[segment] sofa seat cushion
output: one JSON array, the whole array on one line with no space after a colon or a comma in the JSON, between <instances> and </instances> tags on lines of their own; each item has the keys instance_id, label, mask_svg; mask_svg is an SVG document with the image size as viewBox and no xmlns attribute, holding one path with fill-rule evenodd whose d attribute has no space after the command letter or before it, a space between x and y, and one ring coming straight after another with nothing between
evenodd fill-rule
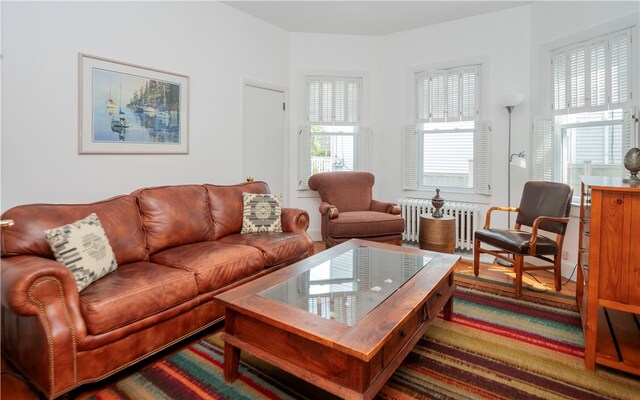
<instances>
[{"instance_id":1,"label":"sofa seat cushion","mask_svg":"<svg viewBox=\"0 0 640 400\"><path fill-rule=\"evenodd\" d=\"M86 288L80 295L80 306L88 331L95 336L132 323L175 306L195 297L198 293L195 279L193 273L149 262L139 262L119 266L119 268Z\"/></svg>"},{"instance_id":2,"label":"sofa seat cushion","mask_svg":"<svg viewBox=\"0 0 640 400\"><path fill-rule=\"evenodd\" d=\"M304 236L299 234L284 232L279 233L273 232L267 233L238 234L226 236L219 241L230 244L238 244L251 246L260 250L264 255L266 266L273 266L299 257L305 254L309 251L309 245Z\"/></svg>"},{"instance_id":3,"label":"sofa seat cushion","mask_svg":"<svg viewBox=\"0 0 640 400\"><path fill-rule=\"evenodd\" d=\"M204 241L168 249L153 255L151 261L195 274L199 293L208 292L229 283L253 274L263 269L265 261L261 252L254 247L232 244L226 244L215 241Z\"/></svg>"},{"instance_id":4,"label":"sofa seat cushion","mask_svg":"<svg viewBox=\"0 0 640 400\"><path fill-rule=\"evenodd\" d=\"M339 217L328 221L329 229L328 229L330 236L337 238L379 236L390 235L404 232L404 221L401 216L371 211L352 211L350 212L340 212Z\"/></svg>"}]
</instances>

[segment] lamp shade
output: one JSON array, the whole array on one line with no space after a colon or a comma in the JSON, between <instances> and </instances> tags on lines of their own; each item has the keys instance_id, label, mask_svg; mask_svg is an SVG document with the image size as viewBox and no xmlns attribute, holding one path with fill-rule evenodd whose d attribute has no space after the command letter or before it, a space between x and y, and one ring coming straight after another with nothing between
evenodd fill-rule
<instances>
[{"instance_id":1,"label":"lamp shade","mask_svg":"<svg viewBox=\"0 0 640 400\"><path fill-rule=\"evenodd\" d=\"M527 163L523 153L521 153L517 155L516 154L512 155L510 163L511 167L512 166L524 169L528 168L527 167Z\"/></svg>"},{"instance_id":2,"label":"lamp shade","mask_svg":"<svg viewBox=\"0 0 640 400\"><path fill-rule=\"evenodd\" d=\"M522 94L504 94L500 96L500 104L506 107L514 107L518 105L523 99L524 95Z\"/></svg>"}]
</instances>

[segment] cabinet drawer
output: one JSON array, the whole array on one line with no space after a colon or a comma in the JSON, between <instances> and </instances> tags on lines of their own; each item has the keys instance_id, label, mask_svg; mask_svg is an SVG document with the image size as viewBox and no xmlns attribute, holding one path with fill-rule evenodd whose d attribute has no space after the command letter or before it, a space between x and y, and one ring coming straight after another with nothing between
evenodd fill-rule
<instances>
[{"instance_id":1,"label":"cabinet drawer","mask_svg":"<svg viewBox=\"0 0 640 400\"><path fill-rule=\"evenodd\" d=\"M434 288L426 302L420 307L398 328L393 332L392 336L383 348L383 368L388 365L414 335L416 332L425 322L433 320L443 307L447 300L452 296L453 288L453 279L447 277Z\"/></svg>"},{"instance_id":2,"label":"cabinet drawer","mask_svg":"<svg viewBox=\"0 0 640 400\"><path fill-rule=\"evenodd\" d=\"M448 299L450 294L453 290L452 282L450 282L450 279L446 279L438 285L433 291L431 296L428 298L426 306L427 316L426 318L430 320L435 318L442 308Z\"/></svg>"},{"instance_id":3,"label":"cabinet drawer","mask_svg":"<svg viewBox=\"0 0 640 400\"><path fill-rule=\"evenodd\" d=\"M383 368L386 368L409 340L413 337L418 328L424 321L423 314L424 316L424 305L416 312L395 331L390 339L383 348Z\"/></svg>"}]
</instances>

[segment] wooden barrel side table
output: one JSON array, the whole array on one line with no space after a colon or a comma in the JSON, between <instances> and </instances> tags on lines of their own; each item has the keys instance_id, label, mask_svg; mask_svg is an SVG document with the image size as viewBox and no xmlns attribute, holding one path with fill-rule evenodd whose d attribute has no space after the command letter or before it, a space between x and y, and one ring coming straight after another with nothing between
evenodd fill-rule
<instances>
[{"instance_id":1,"label":"wooden barrel side table","mask_svg":"<svg viewBox=\"0 0 640 400\"><path fill-rule=\"evenodd\" d=\"M420 215L419 240L419 245L420 249L446 253L454 253L455 245L455 222L454 217L445 215L441 218L435 218L430 213Z\"/></svg>"}]
</instances>

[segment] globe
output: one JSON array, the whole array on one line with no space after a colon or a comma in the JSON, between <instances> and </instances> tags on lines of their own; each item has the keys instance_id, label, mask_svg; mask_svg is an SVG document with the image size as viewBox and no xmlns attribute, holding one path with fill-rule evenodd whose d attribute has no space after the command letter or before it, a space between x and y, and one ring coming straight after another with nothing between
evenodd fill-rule
<instances>
[{"instance_id":1,"label":"globe","mask_svg":"<svg viewBox=\"0 0 640 400\"><path fill-rule=\"evenodd\" d=\"M640 180L638 177L638 173L640 170L640 148L631 148L626 154L624 158L624 165L626 169L630 171L631 175L630 179L635 181Z\"/></svg>"}]
</instances>

